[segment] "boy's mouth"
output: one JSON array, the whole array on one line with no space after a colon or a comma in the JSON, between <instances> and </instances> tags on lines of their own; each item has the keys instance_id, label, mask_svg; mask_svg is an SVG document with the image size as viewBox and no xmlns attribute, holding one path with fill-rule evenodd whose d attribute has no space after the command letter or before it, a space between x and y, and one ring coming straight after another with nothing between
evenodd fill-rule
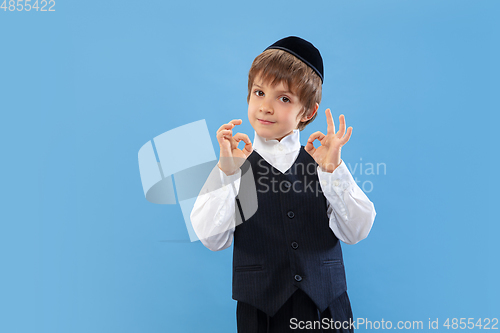
<instances>
[{"instance_id":1,"label":"boy's mouth","mask_svg":"<svg viewBox=\"0 0 500 333\"><path fill-rule=\"evenodd\" d=\"M265 124L273 124L274 122L264 120L260 119L258 119L260 123Z\"/></svg>"}]
</instances>

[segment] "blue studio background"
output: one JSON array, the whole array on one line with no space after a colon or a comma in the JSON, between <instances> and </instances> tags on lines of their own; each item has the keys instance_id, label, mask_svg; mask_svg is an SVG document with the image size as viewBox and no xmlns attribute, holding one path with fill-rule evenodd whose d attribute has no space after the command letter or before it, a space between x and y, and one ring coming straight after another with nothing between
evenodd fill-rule
<instances>
[{"instance_id":1,"label":"blue studio background","mask_svg":"<svg viewBox=\"0 0 500 333\"><path fill-rule=\"evenodd\" d=\"M137 153L141 146L161 133L205 118L217 156L220 152L214 135L219 127L233 118L244 119L237 130L254 137L246 115L247 73L252 61L264 48L284 36L297 35L309 40L321 50L325 64L325 83L318 118L301 133L302 145L314 131L326 131L325 108L331 108L336 125L342 112L354 130L350 141L341 153L378 212L370 236L358 244L343 247L349 291L355 317L375 321L423 321L426 330L430 319L439 319L440 329L447 318L500 318L498 215L492 210L498 199L493 151L498 151L498 136L492 134L498 108L499 40L499 1L429 0L362 0L245 2L225 1L89 1L56 1L54 12L0 10L0 128L2 183L0 237L0 332L236 332L235 303L231 298L231 249L212 253L199 242L190 243L179 205L154 205L145 199L139 174ZM198 147L184 147L194 153Z\"/></svg>"}]
</instances>

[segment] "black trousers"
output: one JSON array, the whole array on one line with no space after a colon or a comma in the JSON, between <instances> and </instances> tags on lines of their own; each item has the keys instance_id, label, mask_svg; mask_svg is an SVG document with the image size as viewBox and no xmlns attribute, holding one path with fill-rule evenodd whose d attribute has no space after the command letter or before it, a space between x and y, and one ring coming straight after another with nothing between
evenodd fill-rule
<instances>
[{"instance_id":1,"label":"black trousers","mask_svg":"<svg viewBox=\"0 0 500 333\"><path fill-rule=\"evenodd\" d=\"M348 332L352 333L354 330L349 324L353 322L352 310L348 296L346 292L341 295L322 313L320 313L313 301L302 290L298 289L277 312L273 317L270 317L263 312L248 304L238 301L236 314L237 318L237 325L238 333L277 333L300 332Z\"/></svg>"}]
</instances>

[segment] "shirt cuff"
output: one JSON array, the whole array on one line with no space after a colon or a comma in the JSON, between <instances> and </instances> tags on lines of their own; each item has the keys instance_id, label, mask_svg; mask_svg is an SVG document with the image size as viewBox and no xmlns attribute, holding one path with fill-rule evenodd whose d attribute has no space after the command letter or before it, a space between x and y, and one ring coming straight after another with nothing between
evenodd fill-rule
<instances>
[{"instance_id":1,"label":"shirt cuff","mask_svg":"<svg viewBox=\"0 0 500 333\"><path fill-rule=\"evenodd\" d=\"M241 169L238 169L238 170L235 174L227 176L217 165L218 170L219 169L222 188L223 191L226 191L232 189L235 197L236 196L237 196L239 191L239 187L241 178L241 173L242 173Z\"/></svg>"},{"instance_id":2,"label":"shirt cuff","mask_svg":"<svg viewBox=\"0 0 500 333\"><path fill-rule=\"evenodd\" d=\"M321 187L323 192L334 192L340 196L354 184L356 183L354 179L348 169L343 160L341 160L341 164L331 173L323 171L321 169L318 165L317 172Z\"/></svg>"}]
</instances>

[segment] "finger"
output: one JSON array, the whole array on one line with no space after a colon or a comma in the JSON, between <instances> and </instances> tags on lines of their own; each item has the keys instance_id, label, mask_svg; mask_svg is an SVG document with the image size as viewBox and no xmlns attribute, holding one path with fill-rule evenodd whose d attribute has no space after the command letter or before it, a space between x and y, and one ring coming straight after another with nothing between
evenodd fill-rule
<instances>
[{"instance_id":1,"label":"finger","mask_svg":"<svg viewBox=\"0 0 500 333\"><path fill-rule=\"evenodd\" d=\"M231 129L227 130L223 129L225 130L221 130L218 135L222 139L226 139L230 140L232 137L232 131Z\"/></svg>"},{"instance_id":2,"label":"finger","mask_svg":"<svg viewBox=\"0 0 500 333\"><path fill-rule=\"evenodd\" d=\"M253 150L252 144L248 136L249 135L247 135L243 133L237 133L234 137L238 142L238 144L241 140L244 141L245 145L243 148L243 151L247 157Z\"/></svg>"},{"instance_id":3,"label":"finger","mask_svg":"<svg viewBox=\"0 0 500 333\"><path fill-rule=\"evenodd\" d=\"M342 138L341 143L342 145L346 144L349 140L351 136L353 128L351 127L350 126L347 130L347 131L346 135Z\"/></svg>"},{"instance_id":4,"label":"finger","mask_svg":"<svg viewBox=\"0 0 500 333\"><path fill-rule=\"evenodd\" d=\"M345 118L345 117L342 113L339 117L339 121L340 123L339 128L339 132L336 134L340 137L344 136L346 127Z\"/></svg>"},{"instance_id":5,"label":"finger","mask_svg":"<svg viewBox=\"0 0 500 333\"><path fill-rule=\"evenodd\" d=\"M308 139L305 149L308 153L313 154L316 150L316 148L314 146L313 142L317 139L321 141L325 136L322 132L318 131L314 133L308 138Z\"/></svg>"},{"instance_id":6,"label":"finger","mask_svg":"<svg viewBox=\"0 0 500 333\"><path fill-rule=\"evenodd\" d=\"M327 134L335 134L335 127L333 117L330 109L326 109L325 114L326 112L327 126Z\"/></svg>"},{"instance_id":7,"label":"finger","mask_svg":"<svg viewBox=\"0 0 500 333\"><path fill-rule=\"evenodd\" d=\"M238 133L234 135L235 140L239 141L237 142L244 141L245 143L246 144L251 144L251 142L249 138L246 134L242 133Z\"/></svg>"},{"instance_id":8,"label":"finger","mask_svg":"<svg viewBox=\"0 0 500 333\"><path fill-rule=\"evenodd\" d=\"M228 123L229 124L225 124L221 125L217 131L217 133L223 130L228 129L233 127L233 125L231 125Z\"/></svg>"},{"instance_id":9,"label":"finger","mask_svg":"<svg viewBox=\"0 0 500 333\"><path fill-rule=\"evenodd\" d=\"M235 136L231 135L231 137L229 139L231 144L231 148L232 150L237 149L238 149L238 146L239 140L236 139Z\"/></svg>"},{"instance_id":10,"label":"finger","mask_svg":"<svg viewBox=\"0 0 500 333\"><path fill-rule=\"evenodd\" d=\"M231 144L231 148L233 149L237 149L238 145L238 142L231 133L231 138L230 136L229 140Z\"/></svg>"},{"instance_id":11,"label":"finger","mask_svg":"<svg viewBox=\"0 0 500 333\"><path fill-rule=\"evenodd\" d=\"M321 131L317 131L317 132L312 133L308 139L308 143L311 142L311 143L317 139L321 142L325 137L325 136Z\"/></svg>"},{"instance_id":12,"label":"finger","mask_svg":"<svg viewBox=\"0 0 500 333\"><path fill-rule=\"evenodd\" d=\"M242 123L242 119L234 119L230 121L229 124L240 125Z\"/></svg>"},{"instance_id":13,"label":"finger","mask_svg":"<svg viewBox=\"0 0 500 333\"><path fill-rule=\"evenodd\" d=\"M226 154L230 154L232 150L231 147L231 141L227 139L226 135L227 136L230 136L230 130L223 130L223 131L219 131L217 134L217 140L220 146L221 150L223 149L224 150ZM225 131L229 131L227 132L223 132Z\"/></svg>"},{"instance_id":14,"label":"finger","mask_svg":"<svg viewBox=\"0 0 500 333\"><path fill-rule=\"evenodd\" d=\"M311 155L313 155L315 153L316 149L313 144L312 142L308 142L304 148L306 151L307 152Z\"/></svg>"},{"instance_id":15,"label":"finger","mask_svg":"<svg viewBox=\"0 0 500 333\"><path fill-rule=\"evenodd\" d=\"M242 120L240 119L233 119L229 123L221 125L220 127L217 132L218 132L224 129L230 129L234 128L235 125L238 125L242 123Z\"/></svg>"}]
</instances>

